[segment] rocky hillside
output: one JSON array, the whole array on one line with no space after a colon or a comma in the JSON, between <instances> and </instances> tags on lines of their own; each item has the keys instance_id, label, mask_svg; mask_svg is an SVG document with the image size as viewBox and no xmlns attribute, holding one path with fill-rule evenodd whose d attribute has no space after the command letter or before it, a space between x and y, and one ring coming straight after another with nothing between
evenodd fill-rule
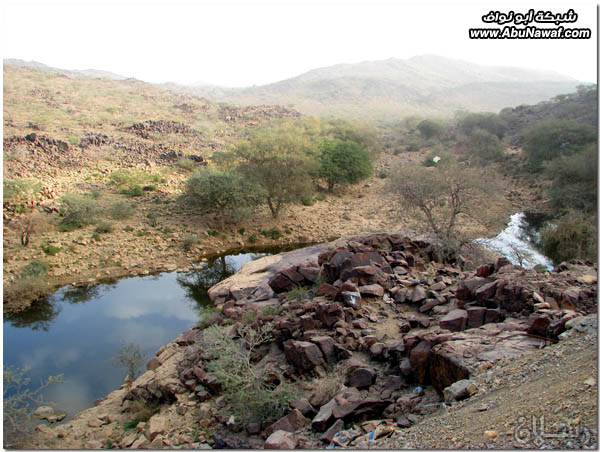
<instances>
[{"instance_id":1,"label":"rocky hillside","mask_svg":"<svg viewBox=\"0 0 600 452\"><path fill-rule=\"evenodd\" d=\"M413 115L450 115L457 110L486 111L498 111L504 107L536 103L562 93L571 92L579 83L575 80L556 73L516 68L483 66L433 55L424 55L405 60L395 59L348 64L341 64L312 70L296 77L268 85L239 89L218 88L213 86L188 88L193 92L211 99L244 105L268 103L291 104L300 111L307 114L330 115L380 119Z\"/></svg>"},{"instance_id":2,"label":"rocky hillside","mask_svg":"<svg viewBox=\"0 0 600 452\"><path fill-rule=\"evenodd\" d=\"M461 407L469 397L476 399L490 390L485 375L499 375L512 360L548 348L583 331L593 331L596 308L597 268L586 262L563 263L555 271L539 273L509 264L503 257L472 272L464 272L454 264L435 262L437 246L424 238L399 234L379 234L348 238L252 262L239 273L212 288L209 294L219 307L218 312L171 343L159 349L142 376L76 416L72 422L53 428L41 426L33 446L84 448L118 447L123 448L322 448L331 444L344 447L400 447L420 425L430 425L429 435L447 435L433 444L442 448L455 448L461 434L448 423L432 428L430 420ZM221 359L210 351L215 328L236 345L268 392L291 383L298 391L278 417L263 417L263 421L244 421L231 415L231 395L223 391L227 382L216 377L214 361ZM577 444L593 447L598 441L592 403L586 410L579 407ZM491 429L478 433L486 447L495 447L499 431ZM264 331L266 324L272 327L261 342L250 342L249 331ZM155 407L140 421L140 406ZM517 407L522 400L513 398L506 402ZM596 387L594 381L587 381L588 388Z\"/></svg>"}]
</instances>

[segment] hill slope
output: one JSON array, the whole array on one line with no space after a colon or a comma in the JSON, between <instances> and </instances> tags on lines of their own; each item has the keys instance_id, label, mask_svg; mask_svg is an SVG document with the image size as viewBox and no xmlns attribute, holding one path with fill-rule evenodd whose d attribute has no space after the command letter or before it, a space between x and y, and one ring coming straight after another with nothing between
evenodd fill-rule
<instances>
[{"instance_id":1,"label":"hill slope","mask_svg":"<svg viewBox=\"0 0 600 452\"><path fill-rule=\"evenodd\" d=\"M553 72L507 67L491 67L430 55L424 55L405 60L395 59L336 65L312 70L299 76L264 86L235 89L199 86L186 88L211 99L245 105L267 103L292 104L301 112L308 114L379 118L390 115L403 116L415 114L430 115L451 115L455 110L497 111L504 107L537 102L574 89L579 83L574 79Z\"/></svg>"}]
</instances>

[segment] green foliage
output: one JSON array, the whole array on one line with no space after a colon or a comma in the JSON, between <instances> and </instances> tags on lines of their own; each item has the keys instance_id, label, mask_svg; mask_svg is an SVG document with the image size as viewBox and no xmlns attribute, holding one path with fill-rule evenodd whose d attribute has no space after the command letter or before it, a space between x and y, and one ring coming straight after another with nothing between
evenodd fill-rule
<instances>
[{"instance_id":1,"label":"green foliage","mask_svg":"<svg viewBox=\"0 0 600 452\"><path fill-rule=\"evenodd\" d=\"M79 145L81 141L80 137L74 135L70 135L68 138L69 143L72 145L77 146Z\"/></svg>"},{"instance_id":2,"label":"green foliage","mask_svg":"<svg viewBox=\"0 0 600 452\"><path fill-rule=\"evenodd\" d=\"M417 128L419 132L425 139L429 139L437 137L441 135L444 130L443 124L439 121L434 120L430 119L425 119L418 124Z\"/></svg>"},{"instance_id":3,"label":"green foliage","mask_svg":"<svg viewBox=\"0 0 600 452\"><path fill-rule=\"evenodd\" d=\"M191 159L187 157L182 157L176 164L177 167L185 171L191 172L197 167L196 162Z\"/></svg>"},{"instance_id":4,"label":"green foliage","mask_svg":"<svg viewBox=\"0 0 600 452\"><path fill-rule=\"evenodd\" d=\"M30 369L26 368L21 369L13 366L3 366L3 419L5 441L8 437L8 439L18 442L22 439L27 439L33 429L35 421L33 414L36 407L42 405L44 401L41 394L43 390L52 385L64 383L63 375L51 376L41 382L35 389L31 389L30 385L31 381L27 374ZM6 441L4 442L5 447L9 446Z\"/></svg>"},{"instance_id":5,"label":"green foliage","mask_svg":"<svg viewBox=\"0 0 600 452\"><path fill-rule=\"evenodd\" d=\"M593 128L584 124L580 124L570 120L560 120L554 119L539 124L527 130L524 134L524 148L529 158L529 162L532 170L537 171L541 168L543 162L565 155L571 155L583 149L585 145L596 141L596 134Z\"/></svg>"},{"instance_id":6,"label":"green foliage","mask_svg":"<svg viewBox=\"0 0 600 452\"><path fill-rule=\"evenodd\" d=\"M265 316L274 316L279 315L282 311L282 307L266 306L262 308L262 314Z\"/></svg>"},{"instance_id":7,"label":"green foliage","mask_svg":"<svg viewBox=\"0 0 600 452\"><path fill-rule=\"evenodd\" d=\"M590 143L583 150L570 156L560 156L546 163L544 173L552 183L550 191L553 207L558 210L570 208L579 209L589 213L595 212L597 208L598 180L598 165L596 147L595 143Z\"/></svg>"},{"instance_id":8,"label":"green foliage","mask_svg":"<svg viewBox=\"0 0 600 452\"><path fill-rule=\"evenodd\" d=\"M309 292L307 288L303 287L299 287L291 290L287 293L287 296L288 300L296 300L300 301L307 297L308 293Z\"/></svg>"},{"instance_id":9,"label":"green foliage","mask_svg":"<svg viewBox=\"0 0 600 452\"><path fill-rule=\"evenodd\" d=\"M233 220L240 211L258 204L259 198L259 188L230 170L221 170L209 167L194 172L186 182L185 198L188 203L196 207L210 211L217 211L220 229L224 228L225 218Z\"/></svg>"},{"instance_id":10,"label":"green foliage","mask_svg":"<svg viewBox=\"0 0 600 452\"><path fill-rule=\"evenodd\" d=\"M123 342L120 348L111 361L114 366L124 369L129 377L134 380L139 376L146 361L146 358L138 344L132 342L128 343Z\"/></svg>"},{"instance_id":11,"label":"green foliage","mask_svg":"<svg viewBox=\"0 0 600 452\"><path fill-rule=\"evenodd\" d=\"M254 190L268 206L275 219L285 204L298 201L312 193L312 187L311 174L316 173L315 147L307 137L294 132L291 128L259 128L253 133L248 141L238 144L232 153L239 162L238 169L244 178L258 186L259 190Z\"/></svg>"},{"instance_id":12,"label":"green foliage","mask_svg":"<svg viewBox=\"0 0 600 452\"><path fill-rule=\"evenodd\" d=\"M333 189L335 185L342 184L355 184L371 176L373 172L373 166L371 156L366 152L362 146L355 142L326 139L322 139L319 143L319 147L321 151L320 160L319 176L327 181L329 192Z\"/></svg>"},{"instance_id":13,"label":"green foliage","mask_svg":"<svg viewBox=\"0 0 600 452\"><path fill-rule=\"evenodd\" d=\"M41 182L35 179L3 179L3 199L5 202L22 203L30 199L34 195L40 192L41 188Z\"/></svg>"},{"instance_id":14,"label":"green foliage","mask_svg":"<svg viewBox=\"0 0 600 452\"><path fill-rule=\"evenodd\" d=\"M188 251L192 249L192 247L200 243L200 239L195 235L191 234L184 234L182 242L183 250Z\"/></svg>"},{"instance_id":15,"label":"green foliage","mask_svg":"<svg viewBox=\"0 0 600 452\"><path fill-rule=\"evenodd\" d=\"M569 210L554 222L550 223L543 228L540 234L540 245L545 255L549 257L556 263L573 259L588 259L593 261L597 261L597 251L598 253L597 240L598 233L597 226L597 218L595 214L586 214L580 211L574 210Z\"/></svg>"},{"instance_id":16,"label":"green foliage","mask_svg":"<svg viewBox=\"0 0 600 452\"><path fill-rule=\"evenodd\" d=\"M157 183L161 181L161 177L158 175L153 175L141 170L136 170L120 169L110 173L109 177L112 183L119 188L130 188L136 185L144 185L150 183Z\"/></svg>"},{"instance_id":17,"label":"green foliage","mask_svg":"<svg viewBox=\"0 0 600 452\"><path fill-rule=\"evenodd\" d=\"M507 129L507 124L505 120L495 113L469 113L465 114L457 120L457 129L468 136L472 135L478 128L496 136L497 138L502 139Z\"/></svg>"},{"instance_id":18,"label":"green foliage","mask_svg":"<svg viewBox=\"0 0 600 452\"><path fill-rule=\"evenodd\" d=\"M62 218L60 222L60 230L67 232L95 223L102 212L102 209L96 201L89 197L76 194L66 194L60 200L60 207L59 211Z\"/></svg>"},{"instance_id":19,"label":"green foliage","mask_svg":"<svg viewBox=\"0 0 600 452\"><path fill-rule=\"evenodd\" d=\"M225 410L235 416L236 422L246 427L249 423L260 423L266 421L273 421L281 417L288 410L289 402L298 396L293 386L285 382L282 376L277 379L281 382L277 386L267 383L265 376L279 373L274 367L259 369L252 364L252 358L258 348L272 341L272 325L264 325L256 330L246 326L238 330L239 340L234 340L222 327L212 326L204 330L202 341L202 348L212 359L206 361L206 368L210 375L214 376L221 385L227 402Z\"/></svg>"},{"instance_id":20,"label":"green foliage","mask_svg":"<svg viewBox=\"0 0 600 452\"><path fill-rule=\"evenodd\" d=\"M275 227L273 228L268 230L264 230L260 232L263 236L271 239L274 240L280 239L282 236L281 230Z\"/></svg>"},{"instance_id":21,"label":"green foliage","mask_svg":"<svg viewBox=\"0 0 600 452\"><path fill-rule=\"evenodd\" d=\"M60 248L49 244L44 244L46 245L42 245L41 249L46 255L53 256L57 254L61 250Z\"/></svg>"},{"instance_id":22,"label":"green foliage","mask_svg":"<svg viewBox=\"0 0 600 452\"><path fill-rule=\"evenodd\" d=\"M135 210L135 206L133 203L125 201L119 201L112 204L108 209L108 213L113 219L118 220L128 218L134 214Z\"/></svg>"},{"instance_id":23,"label":"green foliage","mask_svg":"<svg viewBox=\"0 0 600 452\"><path fill-rule=\"evenodd\" d=\"M497 136L483 129L478 128L473 130L471 134L466 141L468 151L473 161L481 166L485 166L491 163L501 161L504 156L504 149L500 141Z\"/></svg>"},{"instance_id":24,"label":"green foliage","mask_svg":"<svg viewBox=\"0 0 600 452\"><path fill-rule=\"evenodd\" d=\"M33 260L23 267L20 273L20 278L40 277L44 277L46 275L48 268L47 264L38 260Z\"/></svg>"},{"instance_id":25,"label":"green foliage","mask_svg":"<svg viewBox=\"0 0 600 452\"><path fill-rule=\"evenodd\" d=\"M362 148L368 150L374 157L382 151L382 146L378 136L378 132L376 128L362 121L356 120L349 120L334 118L329 118L321 125L322 129L321 136L330 137L337 140L358 143Z\"/></svg>"},{"instance_id":26,"label":"green foliage","mask_svg":"<svg viewBox=\"0 0 600 452\"><path fill-rule=\"evenodd\" d=\"M248 242L250 243L254 243L258 242L259 239L256 234L251 234L248 238Z\"/></svg>"},{"instance_id":27,"label":"green foliage","mask_svg":"<svg viewBox=\"0 0 600 452\"><path fill-rule=\"evenodd\" d=\"M112 233L114 230L114 226L111 222L105 221L103 221L95 228L94 233L97 234L105 234Z\"/></svg>"},{"instance_id":28,"label":"green foliage","mask_svg":"<svg viewBox=\"0 0 600 452\"><path fill-rule=\"evenodd\" d=\"M125 195L129 197L139 197L143 196L144 192L143 188L139 185L137 185L137 184L127 188L123 188L119 190L119 193Z\"/></svg>"}]
</instances>

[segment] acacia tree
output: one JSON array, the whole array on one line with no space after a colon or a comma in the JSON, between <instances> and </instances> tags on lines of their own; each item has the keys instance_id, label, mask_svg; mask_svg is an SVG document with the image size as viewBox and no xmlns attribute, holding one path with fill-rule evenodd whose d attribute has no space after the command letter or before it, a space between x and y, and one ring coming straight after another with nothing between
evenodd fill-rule
<instances>
[{"instance_id":1,"label":"acacia tree","mask_svg":"<svg viewBox=\"0 0 600 452\"><path fill-rule=\"evenodd\" d=\"M373 166L370 154L359 144L355 142L329 139L322 139L319 143L319 147L321 151L320 160L319 176L327 181L328 187L328 191L332 191L335 185L340 184L355 184L371 176L373 172Z\"/></svg>"},{"instance_id":2,"label":"acacia tree","mask_svg":"<svg viewBox=\"0 0 600 452\"><path fill-rule=\"evenodd\" d=\"M218 216L220 229L224 228L225 219L232 216L241 209L248 208L258 203L260 194L258 189L248 181L243 179L234 172L226 169L222 170L211 168L203 168L193 173L186 182L185 197L190 204L211 211L216 211Z\"/></svg>"},{"instance_id":3,"label":"acacia tree","mask_svg":"<svg viewBox=\"0 0 600 452\"><path fill-rule=\"evenodd\" d=\"M306 197L312 193L312 176L316 171L316 149L314 145L308 138L289 129L281 128L259 129L247 140L234 148L233 155L238 162L237 169L245 178L260 187L260 195L269 208L273 217L276 218L285 204L297 201Z\"/></svg>"},{"instance_id":4,"label":"acacia tree","mask_svg":"<svg viewBox=\"0 0 600 452\"><path fill-rule=\"evenodd\" d=\"M485 226L495 219L488 209L484 207L495 193L493 178L482 169L467 169L452 163L429 168L418 166L403 167L396 170L388 185L390 192L398 197L403 205L408 208L416 209L424 215L427 228L441 241L443 257L448 257L452 254L459 252L469 240L460 232L458 227L464 218L469 218Z\"/></svg>"}]
</instances>

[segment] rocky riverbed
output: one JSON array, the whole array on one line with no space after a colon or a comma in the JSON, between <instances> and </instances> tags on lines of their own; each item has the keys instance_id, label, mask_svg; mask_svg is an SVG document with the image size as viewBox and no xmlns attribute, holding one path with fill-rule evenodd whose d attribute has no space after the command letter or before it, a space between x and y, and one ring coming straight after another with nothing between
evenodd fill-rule
<instances>
[{"instance_id":1,"label":"rocky riverbed","mask_svg":"<svg viewBox=\"0 0 600 452\"><path fill-rule=\"evenodd\" d=\"M386 233L352 237L253 261L235 275L213 287L209 294L219 309L210 322L223 328L235 341L247 327L258 331L265 323L273 326L271 338L252 355L253 369L266 379L275 374L302 389L281 418L242 426L228 412L228 395L221 392L221 384L208 369L202 324L185 331L175 341L160 348L141 377L108 395L95 406L76 415L69 423L56 427L40 426L31 447L72 448L288 448L322 448L332 443L345 446L399 447L389 441L414 429L483 391L482 377L513 361L548 348L562 340L574 341L575 330L591 331L597 307L597 267L589 262L563 263L550 272L523 269L501 258L470 271L460 269L461 259L439 262L436 244L423 237ZM139 404L156 408L146 420L131 425ZM335 375L340 377L334 394L320 389L321 383ZM434 443L446 448L457 447L451 440Z\"/></svg>"}]
</instances>

